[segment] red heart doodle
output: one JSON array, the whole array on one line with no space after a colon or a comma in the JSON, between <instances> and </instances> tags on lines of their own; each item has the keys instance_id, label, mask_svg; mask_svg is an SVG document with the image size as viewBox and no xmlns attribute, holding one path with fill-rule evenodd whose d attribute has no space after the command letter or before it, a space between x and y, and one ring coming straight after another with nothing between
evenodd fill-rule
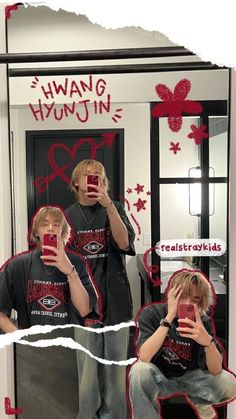
<instances>
[{"instance_id":1,"label":"red heart doodle","mask_svg":"<svg viewBox=\"0 0 236 419\"><path fill-rule=\"evenodd\" d=\"M48 151L48 162L54 171L54 173L58 175L57 176L61 177L64 182L68 184L70 184L71 180L70 179L61 169L57 164L55 160L55 151L58 149L64 149L70 156L73 160L76 154L76 153L81 145L85 143L89 143L91 146L91 159L94 159L96 155L96 142L94 139L90 138L83 138L79 140L78 140L71 149L66 145L62 143L56 143L52 145Z\"/></svg>"},{"instance_id":2,"label":"red heart doodle","mask_svg":"<svg viewBox=\"0 0 236 419\"><path fill-rule=\"evenodd\" d=\"M53 169L55 174L63 179L65 183L70 184L71 180L64 172L64 168L58 166L55 160L55 151L60 148L64 149L70 156L73 160L76 154L76 153L81 145L88 142L91 146L91 151L90 158L95 160L96 156L96 151L104 146L111 147L116 137L116 132L109 132L102 134L102 140L97 144L95 139L89 138L82 138L77 141L74 145L72 149L71 149L66 145L62 143L56 143L51 146L48 151L48 162Z\"/></svg>"}]
</instances>

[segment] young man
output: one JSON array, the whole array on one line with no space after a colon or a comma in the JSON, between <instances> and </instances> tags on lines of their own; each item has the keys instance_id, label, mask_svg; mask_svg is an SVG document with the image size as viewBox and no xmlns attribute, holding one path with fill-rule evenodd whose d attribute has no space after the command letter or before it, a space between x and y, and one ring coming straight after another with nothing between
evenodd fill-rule
<instances>
[{"instance_id":1,"label":"young man","mask_svg":"<svg viewBox=\"0 0 236 419\"><path fill-rule=\"evenodd\" d=\"M175 393L185 393L193 404L193 407L201 419L209 419L218 418L211 404L227 401L236 397L236 380L234 375L222 369L222 357L220 349L215 339L210 318L206 314L213 302L211 287L206 278L199 272L188 270L182 270L172 276L167 292L167 304L153 304L143 309L138 319L139 333L137 344L139 359L132 367L130 373L130 397L134 419L142 419L146 417L152 419L160 418L160 412L158 412L158 397L167 397ZM194 304L196 322L186 318L182 319L177 317L180 304Z\"/></svg>"},{"instance_id":2,"label":"young man","mask_svg":"<svg viewBox=\"0 0 236 419\"><path fill-rule=\"evenodd\" d=\"M5 332L11 332L18 329L9 319L12 309L17 310L17 318L18 328L22 329L35 325L45 325L84 324L82 317L86 316L96 304L97 300L96 292L82 261L77 255L64 252L64 246L69 237L70 228L62 211L56 207L42 207L34 217L32 225L31 239L38 244L35 250L23 253L14 257L4 265L0 275L0 329ZM45 233L56 234L58 243L57 248L43 245L43 237ZM53 255L43 256L42 249L53 250Z\"/></svg>"},{"instance_id":3,"label":"young man","mask_svg":"<svg viewBox=\"0 0 236 419\"><path fill-rule=\"evenodd\" d=\"M111 200L108 194L108 181L104 167L100 162L93 160L84 160L77 165L72 174L71 184L76 196L76 203L66 210L66 214L75 232L74 247L78 253L83 255L88 263L101 296L102 306L102 324L95 319L90 319L91 324L97 322L96 328L105 325L113 325L130 320L132 316L132 302L129 283L127 276L125 264L125 255L135 255L133 242L135 235L124 209L123 204ZM125 367L104 365L99 363L85 354L78 352L79 394L79 410L78 419L104 418L111 419L127 419ZM82 344L96 356L110 360L119 361L126 359L129 339L129 328L124 328L116 332L97 333L78 330L76 334L78 342ZM98 175L98 186L88 185L88 175ZM93 187L95 191L87 192L89 186Z\"/></svg>"}]
</instances>

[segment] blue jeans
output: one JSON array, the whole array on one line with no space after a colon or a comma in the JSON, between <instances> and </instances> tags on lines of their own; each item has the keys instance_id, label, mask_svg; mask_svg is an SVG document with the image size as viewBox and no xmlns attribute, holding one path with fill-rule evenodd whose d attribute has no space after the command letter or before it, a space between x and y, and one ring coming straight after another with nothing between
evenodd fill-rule
<instances>
[{"instance_id":1,"label":"blue jeans","mask_svg":"<svg viewBox=\"0 0 236 419\"><path fill-rule=\"evenodd\" d=\"M130 374L130 398L133 414L133 419L141 419L145 418L154 419L159 419L158 405L157 401L158 397L168 397L174 393L182 393L187 394L188 398L194 403L203 404L213 404L227 401L236 397L236 379L234 375L224 370L219 375L213 375L206 371L198 369L186 372L182 377L166 378L158 368L154 364L138 361L131 367Z\"/></svg>"},{"instance_id":2,"label":"blue jeans","mask_svg":"<svg viewBox=\"0 0 236 419\"><path fill-rule=\"evenodd\" d=\"M79 392L79 411L77 419L93 419L97 418L108 419L127 419L126 378L126 366L112 365L105 365L92 358L86 353L76 350L77 357ZM104 333L97 333L77 328L75 330L75 340L88 350L94 355L107 360L120 361L127 359L129 336L129 326L116 331L108 331Z\"/></svg>"}]
</instances>

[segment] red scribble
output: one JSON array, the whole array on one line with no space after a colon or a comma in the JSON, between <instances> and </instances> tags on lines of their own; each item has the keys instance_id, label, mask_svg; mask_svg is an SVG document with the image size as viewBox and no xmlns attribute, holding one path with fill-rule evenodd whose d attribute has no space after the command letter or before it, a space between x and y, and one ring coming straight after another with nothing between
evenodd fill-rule
<instances>
[{"instance_id":1,"label":"red scribble","mask_svg":"<svg viewBox=\"0 0 236 419\"><path fill-rule=\"evenodd\" d=\"M117 118L120 119L121 117L122 116L117 113L115 113L113 117L112 116L112 120L116 123L118 122ZM115 112L120 112L124 109L121 108L119 108L115 110Z\"/></svg>"},{"instance_id":2,"label":"red scribble","mask_svg":"<svg viewBox=\"0 0 236 419\"><path fill-rule=\"evenodd\" d=\"M138 228L138 234L141 235L141 229L139 224L133 214L131 212L131 217L135 223ZM139 240L139 238L136 239Z\"/></svg>"},{"instance_id":3,"label":"red scribble","mask_svg":"<svg viewBox=\"0 0 236 419\"><path fill-rule=\"evenodd\" d=\"M11 407L11 401L9 397L5 397L5 414L8 415L18 415L22 413L23 411L23 409L21 408L15 408Z\"/></svg>"},{"instance_id":4,"label":"red scribble","mask_svg":"<svg viewBox=\"0 0 236 419\"><path fill-rule=\"evenodd\" d=\"M34 80L32 81L31 88L36 88L39 81L38 77L34 77Z\"/></svg>"},{"instance_id":5,"label":"red scribble","mask_svg":"<svg viewBox=\"0 0 236 419\"><path fill-rule=\"evenodd\" d=\"M137 202L133 204L133 205L137 207L137 211L138 213L141 209L146 210L146 207L144 206L147 201L146 200L142 200L139 198Z\"/></svg>"},{"instance_id":6,"label":"red scribble","mask_svg":"<svg viewBox=\"0 0 236 419\"><path fill-rule=\"evenodd\" d=\"M130 188L129 188L125 191L129 194L132 193L132 189Z\"/></svg>"},{"instance_id":7,"label":"red scribble","mask_svg":"<svg viewBox=\"0 0 236 419\"><path fill-rule=\"evenodd\" d=\"M127 205L128 209L129 212L130 210L130 204L128 200L121 195L118 196L119 199L124 201Z\"/></svg>"},{"instance_id":8,"label":"red scribble","mask_svg":"<svg viewBox=\"0 0 236 419\"><path fill-rule=\"evenodd\" d=\"M181 148L179 146L179 142L175 143L174 142L170 142L171 147L169 149L171 152L172 150L174 154L177 154L178 151L181 151Z\"/></svg>"},{"instance_id":9,"label":"red scribble","mask_svg":"<svg viewBox=\"0 0 236 419\"><path fill-rule=\"evenodd\" d=\"M47 177L43 176L39 176L33 183L34 187L35 186L39 193L41 193L45 192L48 188L49 183L55 179L58 175L58 173L53 172L52 174ZM60 167L60 172L63 173L67 168L71 166L72 163L68 163L68 164L61 168Z\"/></svg>"},{"instance_id":10,"label":"red scribble","mask_svg":"<svg viewBox=\"0 0 236 419\"><path fill-rule=\"evenodd\" d=\"M159 277L154 278L152 275L154 273L158 273L159 271L159 266L157 265L149 265L147 259L148 259L148 255L154 251L155 249L156 251L156 246L154 246L146 251L143 256L143 263L149 279L153 286L154 287L160 286L162 283Z\"/></svg>"},{"instance_id":11,"label":"red scribble","mask_svg":"<svg viewBox=\"0 0 236 419\"><path fill-rule=\"evenodd\" d=\"M183 120L182 115L184 113L190 114L197 115L201 113L203 109L202 105L198 102L189 100L186 100L186 98L189 93L191 89L191 82L186 79L181 79L176 85L173 92L164 84L157 84L155 88L157 95L161 98L163 102L155 105L152 110L152 116L155 118L168 116L168 123L169 127L172 131L177 132L181 129Z\"/></svg>"},{"instance_id":12,"label":"red scribble","mask_svg":"<svg viewBox=\"0 0 236 419\"><path fill-rule=\"evenodd\" d=\"M137 192L137 194L140 194L138 193L143 192L144 185L141 185L137 183L137 184L136 188L134 188Z\"/></svg>"},{"instance_id":13,"label":"red scribble","mask_svg":"<svg viewBox=\"0 0 236 419\"><path fill-rule=\"evenodd\" d=\"M13 11L17 11L19 6L16 4L12 5L9 5L5 7L5 17L6 19L10 19L11 17L11 12Z\"/></svg>"},{"instance_id":14,"label":"red scribble","mask_svg":"<svg viewBox=\"0 0 236 419\"><path fill-rule=\"evenodd\" d=\"M194 139L196 145L200 145L203 138L209 138L209 137L208 133L204 132L206 129L207 128L206 125L202 125L198 127L197 126L193 124L194 125L191 125L192 132L188 134L188 138L193 139Z\"/></svg>"},{"instance_id":15,"label":"red scribble","mask_svg":"<svg viewBox=\"0 0 236 419\"><path fill-rule=\"evenodd\" d=\"M87 143L91 145L91 151L90 158L95 160L96 156L97 150L105 146L111 147L116 136L116 133L112 132L102 134L102 139L98 144L94 139L90 138L82 138L75 143L71 150L66 144L60 143L56 143L51 146L48 151L48 162L54 171L48 177L40 176L36 178L33 184L37 189L39 193L45 192L47 190L49 183L59 176L65 183L70 184L71 181L69 177L65 174L65 170L72 165L72 162L67 163L65 166L61 167L58 166L55 160L55 152L59 149L64 149L68 153L72 160L73 160L79 148L82 144Z\"/></svg>"},{"instance_id":16,"label":"red scribble","mask_svg":"<svg viewBox=\"0 0 236 419\"><path fill-rule=\"evenodd\" d=\"M141 235L141 228L138 222L132 213L130 214L131 216L131 217L133 220L135 224L138 228L138 235ZM119 199L124 201L127 205L128 211L130 212L130 203L127 199L120 195L118 197ZM139 241L139 237L137 237L138 242Z\"/></svg>"}]
</instances>

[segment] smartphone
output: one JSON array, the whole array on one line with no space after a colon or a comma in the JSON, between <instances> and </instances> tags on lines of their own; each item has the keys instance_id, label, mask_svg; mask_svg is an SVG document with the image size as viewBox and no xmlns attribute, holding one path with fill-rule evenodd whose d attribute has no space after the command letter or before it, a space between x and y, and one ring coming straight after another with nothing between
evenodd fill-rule
<instances>
[{"instance_id":1,"label":"smartphone","mask_svg":"<svg viewBox=\"0 0 236 419\"><path fill-rule=\"evenodd\" d=\"M183 318L187 318L193 321L196 321L195 313L195 309L193 304L180 304L178 308L178 318L185 319ZM189 325L183 322L179 322L179 327L189 327Z\"/></svg>"},{"instance_id":2,"label":"smartphone","mask_svg":"<svg viewBox=\"0 0 236 419\"><path fill-rule=\"evenodd\" d=\"M87 175L87 185L89 184L98 186L99 184L99 176L97 174L93 174L91 175ZM87 186L87 192L97 192L97 190L91 186ZM95 198L97 197L93 195L89 195L89 198Z\"/></svg>"},{"instance_id":3,"label":"smartphone","mask_svg":"<svg viewBox=\"0 0 236 419\"><path fill-rule=\"evenodd\" d=\"M58 238L56 234L50 233L45 233L43 236L43 245L47 246L51 246L56 248L57 250L58 246ZM43 254L44 256L48 256L52 255L55 256L55 253L51 250L47 249L43 249ZM54 262L54 260L48 259L48 260L44 262Z\"/></svg>"}]
</instances>

